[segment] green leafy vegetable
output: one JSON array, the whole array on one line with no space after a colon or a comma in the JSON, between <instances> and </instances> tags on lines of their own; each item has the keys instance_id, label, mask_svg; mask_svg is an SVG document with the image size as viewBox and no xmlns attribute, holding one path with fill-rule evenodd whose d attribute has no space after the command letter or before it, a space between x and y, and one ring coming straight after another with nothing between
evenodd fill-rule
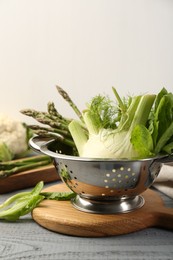
<instances>
[{"instance_id":1,"label":"green leafy vegetable","mask_svg":"<svg viewBox=\"0 0 173 260\"><path fill-rule=\"evenodd\" d=\"M0 209L5 209L2 211L0 211L0 219L4 219L10 221L14 221L18 220L21 216L25 215L32 211L32 209L36 207L44 198L44 196L40 195L40 193L43 187L43 182L39 182L31 192L22 192L13 196L6 201L2 204L0 205Z\"/></svg>"},{"instance_id":2,"label":"green leafy vegetable","mask_svg":"<svg viewBox=\"0 0 173 260\"><path fill-rule=\"evenodd\" d=\"M0 161L1 161L3 162L12 160L13 156L14 156L12 152L10 150L6 144L7 143L1 142L0 145Z\"/></svg>"},{"instance_id":3,"label":"green leafy vegetable","mask_svg":"<svg viewBox=\"0 0 173 260\"><path fill-rule=\"evenodd\" d=\"M152 137L148 129L143 125L139 125L141 124L135 126L131 134L131 138L130 141L135 150L139 152L140 157L145 158L153 156L153 142Z\"/></svg>"},{"instance_id":4,"label":"green leafy vegetable","mask_svg":"<svg viewBox=\"0 0 173 260\"><path fill-rule=\"evenodd\" d=\"M152 122L149 122L153 125L153 130L152 135L155 148L154 147L155 155L159 153L163 150L165 150L164 146L169 144L172 136L173 136L173 95L172 93L168 93L166 89L164 88L163 88L158 95L156 99L155 106L152 117Z\"/></svg>"},{"instance_id":5,"label":"green leafy vegetable","mask_svg":"<svg viewBox=\"0 0 173 260\"><path fill-rule=\"evenodd\" d=\"M108 97L103 95L97 95L88 103L86 108L81 112L66 92L61 87L56 87L59 93L70 105L78 117L78 119L67 119L58 113L54 104L49 102L47 112L40 112L30 109L20 111L26 115L32 117L43 124L47 124L47 127L42 127L35 125L30 126L33 131L38 135L43 136L53 136L57 141L73 147L73 155L78 155L84 157L94 158L137 159L146 158L156 156L161 153L172 153L173 149L173 94L168 92L164 87L158 94L149 94L134 96L130 96L121 98L116 89L112 88L116 100L112 100Z\"/></svg>"},{"instance_id":6,"label":"green leafy vegetable","mask_svg":"<svg viewBox=\"0 0 173 260\"><path fill-rule=\"evenodd\" d=\"M75 197L77 195L74 192L70 191L68 192L41 192L41 195L43 195L45 199L54 200L59 200L57 201L63 200L61 201L68 200L69 200Z\"/></svg>"},{"instance_id":7,"label":"green leafy vegetable","mask_svg":"<svg viewBox=\"0 0 173 260\"><path fill-rule=\"evenodd\" d=\"M42 190L44 185L43 181L41 181L29 192L22 192L15 195L7 199L4 203L0 205L0 219L1 219L9 221L16 221L21 217L31 212L34 208L38 206L40 202L46 199L51 200L69 200L75 196L75 193L71 192L72 191L66 192L42 192Z\"/></svg>"}]
</instances>

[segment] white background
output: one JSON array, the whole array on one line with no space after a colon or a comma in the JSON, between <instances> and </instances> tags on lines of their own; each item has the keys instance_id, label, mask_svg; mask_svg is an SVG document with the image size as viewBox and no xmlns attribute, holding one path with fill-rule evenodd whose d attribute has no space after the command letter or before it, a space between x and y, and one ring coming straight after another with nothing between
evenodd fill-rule
<instances>
[{"instance_id":1,"label":"white background","mask_svg":"<svg viewBox=\"0 0 173 260\"><path fill-rule=\"evenodd\" d=\"M157 93L164 85L169 91L173 91L173 0L27 0L0 0L0 86L1 90L0 97L0 111L27 122L31 119L21 114L20 110L24 108L33 108L37 110L46 110L48 101L53 101L60 112L65 115L73 116L73 112L58 94L55 85L59 85L65 89L80 109L84 108L87 101L97 94L105 94L112 95L112 86L116 87L120 95L144 93Z\"/></svg>"}]
</instances>

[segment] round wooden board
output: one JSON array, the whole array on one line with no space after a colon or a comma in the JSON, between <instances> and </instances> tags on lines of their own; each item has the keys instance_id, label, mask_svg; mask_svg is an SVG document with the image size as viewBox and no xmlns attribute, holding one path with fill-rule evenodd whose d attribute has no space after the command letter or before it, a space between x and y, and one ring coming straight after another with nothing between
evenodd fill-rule
<instances>
[{"instance_id":1,"label":"round wooden board","mask_svg":"<svg viewBox=\"0 0 173 260\"><path fill-rule=\"evenodd\" d=\"M98 214L86 213L75 209L70 201L65 201L45 200L37 207L33 210L32 215L34 221L43 227L49 230L60 233L69 235L87 237L101 237L119 235L125 234L141 230L148 227L155 226L160 226L168 228L173 228L173 209L169 209L165 208L162 200L157 192L156 192L149 189L142 194L145 200L145 203L143 207L128 213L101 215L103 214ZM65 184L61 183L50 187L44 190L45 191L53 192L60 191L58 192L69 191L68 188ZM166 218L165 216L168 217L168 223Z\"/></svg>"}]
</instances>

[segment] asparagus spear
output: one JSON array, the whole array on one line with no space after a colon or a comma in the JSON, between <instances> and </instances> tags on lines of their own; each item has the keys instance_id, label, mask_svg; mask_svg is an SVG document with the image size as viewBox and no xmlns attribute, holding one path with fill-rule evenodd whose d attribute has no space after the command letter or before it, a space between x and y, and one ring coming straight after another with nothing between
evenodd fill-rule
<instances>
[{"instance_id":1,"label":"asparagus spear","mask_svg":"<svg viewBox=\"0 0 173 260\"><path fill-rule=\"evenodd\" d=\"M65 119L63 120L59 118L49 115L49 113L45 112L37 111L33 109L24 109L20 111L23 114L27 116L33 117L34 119L40 123L45 124L52 127L56 127L62 129L68 129L68 125L70 121Z\"/></svg>"},{"instance_id":2,"label":"asparagus spear","mask_svg":"<svg viewBox=\"0 0 173 260\"><path fill-rule=\"evenodd\" d=\"M74 142L68 127L72 119L67 118L62 116L57 110L54 103L52 102L48 102L47 107L47 112L43 112L32 109L24 109L20 111L21 113L34 119L38 122L42 124L47 126L48 127L44 127L39 125L29 125L28 127L33 130L34 133L38 135L43 137L47 137L52 136L59 141L60 141L69 146L74 148L74 152L76 155L77 151L76 146ZM56 87L59 93L69 104L77 115L79 117L81 126L86 134L87 135L88 135L88 131L86 128L85 124L83 123L83 119L82 114L75 104L69 96L61 87L57 86Z\"/></svg>"},{"instance_id":3,"label":"asparagus spear","mask_svg":"<svg viewBox=\"0 0 173 260\"><path fill-rule=\"evenodd\" d=\"M76 105L72 100L66 91L64 91L61 87L57 85L56 87L59 93L69 104L73 109L76 114L83 123L83 118L82 114Z\"/></svg>"},{"instance_id":4,"label":"asparagus spear","mask_svg":"<svg viewBox=\"0 0 173 260\"><path fill-rule=\"evenodd\" d=\"M3 178L5 178L11 175L24 171L47 165L51 163L52 161L52 160L49 156L43 155L40 156L30 157L14 161L0 162L0 179Z\"/></svg>"}]
</instances>

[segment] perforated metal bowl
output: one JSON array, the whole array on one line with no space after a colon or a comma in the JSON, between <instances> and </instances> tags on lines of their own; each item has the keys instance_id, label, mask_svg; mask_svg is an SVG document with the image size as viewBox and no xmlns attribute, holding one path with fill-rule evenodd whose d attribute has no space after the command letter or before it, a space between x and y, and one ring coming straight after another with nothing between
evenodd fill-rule
<instances>
[{"instance_id":1,"label":"perforated metal bowl","mask_svg":"<svg viewBox=\"0 0 173 260\"><path fill-rule=\"evenodd\" d=\"M55 167L63 182L73 191L78 195L71 201L74 207L80 210L93 213L107 214L128 212L141 207L144 205L144 199L141 194L148 188L150 187L158 175L162 164L166 161L172 161L172 156L162 156L155 158L151 158L140 160L125 160L103 159L84 158L76 156L72 156L72 150L67 146L54 140L46 141L38 137L30 138L30 146L38 152L48 155L53 158Z\"/></svg>"}]
</instances>

